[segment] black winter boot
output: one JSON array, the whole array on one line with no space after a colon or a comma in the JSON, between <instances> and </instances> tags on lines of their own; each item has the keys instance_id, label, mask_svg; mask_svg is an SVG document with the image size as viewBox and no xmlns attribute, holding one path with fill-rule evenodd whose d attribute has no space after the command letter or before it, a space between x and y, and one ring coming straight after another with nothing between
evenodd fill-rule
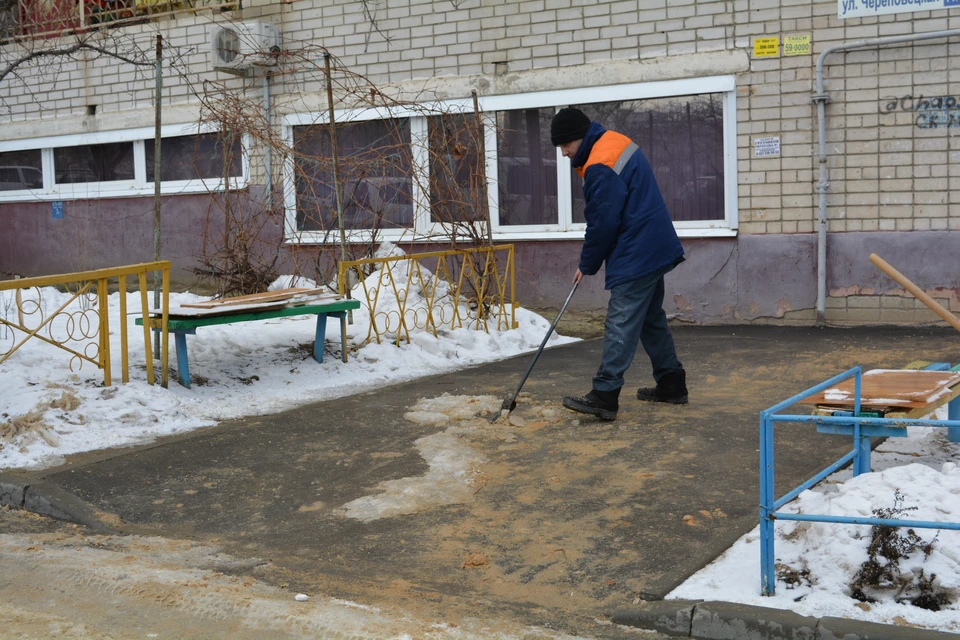
<instances>
[{"instance_id":1,"label":"black winter boot","mask_svg":"<svg viewBox=\"0 0 960 640\"><path fill-rule=\"evenodd\" d=\"M563 398L563 406L577 412L593 415L607 421L615 420L618 412L618 400L620 389L610 392L592 390L584 396L576 397L567 396Z\"/></svg>"},{"instance_id":2,"label":"black winter boot","mask_svg":"<svg viewBox=\"0 0 960 640\"><path fill-rule=\"evenodd\" d=\"M685 384L685 371L681 370L677 372L672 372L664 375L654 388L642 388L638 389L637 396L638 400L670 403L677 404L688 404L688 391Z\"/></svg>"}]
</instances>

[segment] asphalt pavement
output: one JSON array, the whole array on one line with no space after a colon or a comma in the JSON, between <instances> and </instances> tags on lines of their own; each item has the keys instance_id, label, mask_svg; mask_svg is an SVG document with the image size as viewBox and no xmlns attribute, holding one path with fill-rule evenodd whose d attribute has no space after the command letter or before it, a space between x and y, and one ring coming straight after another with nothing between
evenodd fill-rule
<instances>
[{"instance_id":1,"label":"asphalt pavement","mask_svg":"<svg viewBox=\"0 0 960 640\"><path fill-rule=\"evenodd\" d=\"M597 638L637 637L608 621L657 627L661 633L715 637L682 624L671 630L647 622L663 617L664 602L652 617L642 613L647 602L657 602L756 525L758 517L758 412L852 366L896 368L918 359L960 362L960 344L954 332L935 328L873 328L695 327L674 327L679 354L688 372L689 406L644 403L632 398L635 388L653 383L642 351L628 375L618 420L607 423L561 409L562 396L587 392L599 360L601 341L589 340L546 350L527 383L515 414L523 420L515 425L470 426L451 433L452 442L468 445L477 459L474 496L448 504L427 500L421 508L368 521L345 516L344 505L382 491L386 481L431 476L421 439L445 429L403 418L421 397L488 395L503 398L515 387L530 359L527 355L274 414L235 420L144 446L72 456L63 466L35 474L3 476L0 499L110 529L216 542L235 555L267 558L256 579L373 604L387 600L398 607L426 608L441 616L507 616L531 624ZM797 425L777 431L777 492L792 488L849 450L849 440ZM675 614L696 618L696 604L679 603ZM868 628L863 638L884 637ZM442 482L426 492L444 492ZM775 638L769 630L752 637Z\"/></svg>"}]
</instances>

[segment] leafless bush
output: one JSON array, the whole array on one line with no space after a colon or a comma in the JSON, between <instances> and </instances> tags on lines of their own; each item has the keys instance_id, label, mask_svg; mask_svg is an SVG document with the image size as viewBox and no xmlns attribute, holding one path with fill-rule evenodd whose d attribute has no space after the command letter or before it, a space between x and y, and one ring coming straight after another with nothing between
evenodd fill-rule
<instances>
[{"instance_id":1,"label":"leafless bush","mask_svg":"<svg viewBox=\"0 0 960 640\"><path fill-rule=\"evenodd\" d=\"M483 132L476 114L464 107L443 107L428 95L396 100L364 77L350 71L324 49L310 46L294 49L287 43L283 52L273 54L277 64L265 70L272 85L285 86L284 96L299 95L292 87L311 85L315 89L331 82L336 104L326 104L311 121L294 127L292 139L285 139L274 125L273 111L288 104L274 103L268 110L256 89L264 82L262 76L247 78L244 83L206 82L198 92L202 102L201 124L248 140L251 171L270 185L259 200L247 198L240 213L239 199L226 195L219 201L227 225L221 237L208 228L197 275L216 279L221 294L249 293L266 286L276 273L284 233L313 244L313 252L292 251L295 273L329 284L334 281L340 259L372 257L385 229L402 229L402 240L428 240L443 246L476 246L488 242L486 182L482 150ZM381 115L402 112L403 117L335 122L338 154L334 154L330 117L330 109L376 109ZM284 199L293 194L296 201L296 229L283 229ZM415 144L410 115L426 118L428 144ZM277 192L279 166L291 171L294 194ZM426 204L431 216L427 227L414 228L415 210ZM340 216L349 234L347 245L341 247ZM331 60L330 73L319 61ZM484 265L480 262L469 266L483 272Z\"/></svg>"}]
</instances>

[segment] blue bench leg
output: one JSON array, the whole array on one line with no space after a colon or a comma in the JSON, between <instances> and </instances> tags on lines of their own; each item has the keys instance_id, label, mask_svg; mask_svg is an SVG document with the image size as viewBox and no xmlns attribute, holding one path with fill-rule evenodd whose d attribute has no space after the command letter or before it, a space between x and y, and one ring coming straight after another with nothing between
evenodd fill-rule
<instances>
[{"instance_id":1,"label":"blue bench leg","mask_svg":"<svg viewBox=\"0 0 960 640\"><path fill-rule=\"evenodd\" d=\"M960 420L960 397L958 397L948 403L948 420ZM955 443L960 442L960 427L948 427L948 440Z\"/></svg>"},{"instance_id":2,"label":"blue bench leg","mask_svg":"<svg viewBox=\"0 0 960 640\"><path fill-rule=\"evenodd\" d=\"M346 314L347 313L340 310L339 312L322 313L317 315L317 323L314 348L314 359L319 363L323 363L323 354L327 316L331 315L340 319L342 356L342 361L347 362Z\"/></svg>"},{"instance_id":3,"label":"blue bench leg","mask_svg":"<svg viewBox=\"0 0 960 640\"><path fill-rule=\"evenodd\" d=\"M177 359L177 364L178 376L180 384L186 388L190 389L190 378L186 339L187 334L196 335L196 328L170 332L174 334ZM161 332L159 328L152 329L157 333Z\"/></svg>"},{"instance_id":4,"label":"blue bench leg","mask_svg":"<svg viewBox=\"0 0 960 640\"><path fill-rule=\"evenodd\" d=\"M175 340L179 381L181 385L189 389L190 387L190 378L186 339L186 334L177 332L179 333L175 333Z\"/></svg>"},{"instance_id":5,"label":"blue bench leg","mask_svg":"<svg viewBox=\"0 0 960 640\"><path fill-rule=\"evenodd\" d=\"M327 313L321 313L317 315L315 338L313 356L316 362L322 363L323 361Z\"/></svg>"}]
</instances>

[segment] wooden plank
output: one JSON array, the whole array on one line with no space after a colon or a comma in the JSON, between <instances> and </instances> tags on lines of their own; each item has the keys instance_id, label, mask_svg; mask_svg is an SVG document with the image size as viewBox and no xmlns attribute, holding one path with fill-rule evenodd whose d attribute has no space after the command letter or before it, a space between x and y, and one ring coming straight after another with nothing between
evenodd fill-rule
<instances>
[{"instance_id":1,"label":"wooden plank","mask_svg":"<svg viewBox=\"0 0 960 640\"><path fill-rule=\"evenodd\" d=\"M290 306L289 300L280 300L275 302L267 302L256 304L236 305L221 307L191 307L181 306L175 309L171 310L171 317L183 318L186 317L190 318L206 316L226 315L230 315L279 309ZM155 311L151 309L151 316Z\"/></svg>"},{"instance_id":2,"label":"wooden plank","mask_svg":"<svg viewBox=\"0 0 960 640\"><path fill-rule=\"evenodd\" d=\"M865 373L862 378L861 403L862 408L879 408L900 407L909 409L928 408L934 403L941 404L940 400L951 394L950 387L960 385L960 373L954 372L911 370L872 370ZM851 378L837 386L805 399L800 402L838 408L851 408L854 404L854 394L855 382Z\"/></svg>"},{"instance_id":3,"label":"wooden plank","mask_svg":"<svg viewBox=\"0 0 960 640\"><path fill-rule=\"evenodd\" d=\"M228 306L274 302L291 299L300 296L319 296L326 293L330 296L339 296L322 288L290 288L261 293L193 303L184 303L179 306L187 308L216 308Z\"/></svg>"},{"instance_id":4,"label":"wooden plank","mask_svg":"<svg viewBox=\"0 0 960 640\"><path fill-rule=\"evenodd\" d=\"M264 310L260 307L254 312L236 313L221 313L191 317L183 316L169 319L169 331L185 330L199 327L248 321L261 320L292 316L335 312L360 309L361 303L357 300L347 300L343 299L323 304L308 304L300 306L285 305L276 309ZM136 325L142 325L143 318L136 318ZM157 324L156 318L152 318L151 324Z\"/></svg>"},{"instance_id":5,"label":"wooden plank","mask_svg":"<svg viewBox=\"0 0 960 640\"><path fill-rule=\"evenodd\" d=\"M290 300L283 300L272 302L258 303L220 307L203 307L199 308L182 306L174 309L170 312L171 317L188 317L211 316L226 314L247 313L272 310L287 307L295 307L307 305L327 304L337 302L342 299L338 297L320 297L295 298ZM155 314L152 308L150 314Z\"/></svg>"},{"instance_id":6,"label":"wooden plank","mask_svg":"<svg viewBox=\"0 0 960 640\"><path fill-rule=\"evenodd\" d=\"M934 402L921 407L913 408L908 411L897 411L888 413L885 417L897 418L895 417L916 418L922 417L949 403L952 400L960 396L960 384L951 389L949 393L939 398Z\"/></svg>"}]
</instances>

